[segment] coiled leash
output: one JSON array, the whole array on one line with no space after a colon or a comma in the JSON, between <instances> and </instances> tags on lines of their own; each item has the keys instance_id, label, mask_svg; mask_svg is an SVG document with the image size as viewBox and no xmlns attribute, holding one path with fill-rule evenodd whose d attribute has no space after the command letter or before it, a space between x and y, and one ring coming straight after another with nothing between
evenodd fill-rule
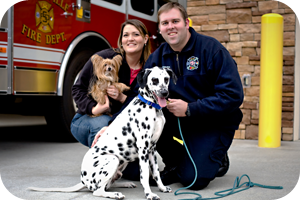
<instances>
[{"instance_id":1,"label":"coiled leash","mask_svg":"<svg viewBox=\"0 0 300 200\"><path fill-rule=\"evenodd\" d=\"M179 117L178 119L178 123L179 129L183 144L184 145L195 170L195 177L193 182L189 186L181 188L175 191L175 196L184 194L188 194L197 195L198 197L191 199L180 199L183 200L206 200L217 199L225 197L239 192L244 191L252 187L256 186L269 189L283 189L283 187L281 186L271 186L263 185L251 182L250 178L249 176L245 174L240 177L236 177L232 188L226 190L218 191L220 192L215 192L216 197L208 198L203 198L200 194L193 192L185 192L177 193L181 190L187 189L193 186L193 185L196 181L197 177L197 168L184 140L181 129ZM247 177L248 181L241 184L240 183L243 177ZM247 186L244 188L240 188L244 186ZM179 143L178 139L177 140Z\"/></svg>"}]
</instances>

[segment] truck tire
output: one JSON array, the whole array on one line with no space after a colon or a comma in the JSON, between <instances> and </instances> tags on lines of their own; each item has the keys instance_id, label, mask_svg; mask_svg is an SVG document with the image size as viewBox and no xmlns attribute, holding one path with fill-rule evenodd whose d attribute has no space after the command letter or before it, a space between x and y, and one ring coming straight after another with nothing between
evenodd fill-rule
<instances>
[{"instance_id":1,"label":"truck tire","mask_svg":"<svg viewBox=\"0 0 300 200\"><path fill-rule=\"evenodd\" d=\"M73 118L75 114L75 109L72 96L71 89L76 77L80 72L83 67L88 60L95 52L91 49L87 49L79 51L75 56L72 57L71 63L70 62L64 78L63 91L63 97L56 97L48 103L49 107L45 115L46 122L49 128L53 130L54 134L53 136L61 138L59 141L68 142L76 141L72 134L70 130L70 125Z\"/></svg>"}]
</instances>

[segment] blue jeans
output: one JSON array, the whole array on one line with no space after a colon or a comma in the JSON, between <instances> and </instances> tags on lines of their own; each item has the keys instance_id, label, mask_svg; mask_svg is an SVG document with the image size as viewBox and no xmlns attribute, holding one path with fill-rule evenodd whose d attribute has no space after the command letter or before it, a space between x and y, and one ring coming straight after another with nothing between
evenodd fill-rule
<instances>
[{"instance_id":1,"label":"blue jeans","mask_svg":"<svg viewBox=\"0 0 300 200\"><path fill-rule=\"evenodd\" d=\"M87 115L82 115L78 113L76 113L71 123L71 132L76 139L77 140L84 145L90 148L92 144L95 136L99 130L101 130L104 126L108 126L108 122L110 121L111 117L107 115L103 115L96 117L91 117Z\"/></svg>"}]
</instances>

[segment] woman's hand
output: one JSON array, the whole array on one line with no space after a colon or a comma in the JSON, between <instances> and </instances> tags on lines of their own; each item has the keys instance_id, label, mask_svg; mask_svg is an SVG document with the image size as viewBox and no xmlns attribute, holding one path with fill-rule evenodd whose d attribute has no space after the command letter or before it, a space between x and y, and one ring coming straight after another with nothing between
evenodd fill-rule
<instances>
[{"instance_id":1,"label":"woman's hand","mask_svg":"<svg viewBox=\"0 0 300 200\"><path fill-rule=\"evenodd\" d=\"M109 126L106 126L104 127L98 132L94 138L93 142L91 146L91 148L95 145L100 137L108 127Z\"/></svg>"},{"instance_id":2,"label":"woman's hand","mask_svg":"<svg viewBox=\"0 0 300 200\"><path fill-rule=\"evenodd\" d=\"M107 92L108 96L109 96L114 99L122 103L124 103L125 99L126 99L126 95L123 95L125 94L119 92L119 91L114 85L110 85L107 89Z\"/></svg>"},{"instance_id":3,"label":"woman's hand","mask_svg":"<svg viewBox=\"0 0 300 200\"><path fill-rule=\"evenodd\" d=\"M92 114L94 115L98 115L102 113L104 113L108 111L109 111L110 107L109 106L109 100L106 94L105 96L105 101L106 103L102 105L103 104L98 103L95 107L92 108Z\"/></svg>"}]
</instances>

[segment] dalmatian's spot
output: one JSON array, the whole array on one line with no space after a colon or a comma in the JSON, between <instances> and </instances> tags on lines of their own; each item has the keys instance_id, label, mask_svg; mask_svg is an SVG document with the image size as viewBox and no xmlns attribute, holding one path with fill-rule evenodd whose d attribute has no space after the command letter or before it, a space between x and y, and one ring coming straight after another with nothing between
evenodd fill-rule
<instances>
[{"instance_id":1,"label":"dalmatian's spot","mask_svg":"<svg viewBox=\"0 0 300 200\"><path fill-rule=\"evenodd\" d=\"M127 144L128 146L132 145L133 141L130 139L127 140Z\"/></svg>"},{"instance_id":2,"label":"dalmatian's spot","mask_svg":"<svg viewBox=\"0 0 300 200\"><path fill-rule=\"evenodd\" d=\"M97 167L99 162L100 161L96 161L93 165L95 167Z\"/></svg>"}]
</instances>

